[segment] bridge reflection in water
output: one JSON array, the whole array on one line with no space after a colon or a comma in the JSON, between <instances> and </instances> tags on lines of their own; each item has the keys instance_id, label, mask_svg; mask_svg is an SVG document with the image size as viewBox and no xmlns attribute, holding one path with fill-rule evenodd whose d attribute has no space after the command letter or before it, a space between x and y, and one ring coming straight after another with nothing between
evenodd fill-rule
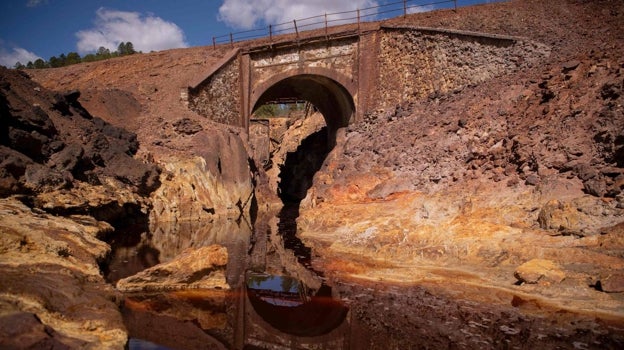
<instances>
[{"instance_id":1,"label":"bridge reflection in water","mask_svg":"<svg viewBox=\"0 0 624 350\"><path fill-rule=\"evenodd\" d=\"M277 224L274 218L272 225L265 221L256 224L254 242L250 250L252 230L244 221L237 223L233 221L215 222L202 226L196 224L173 227L152 229L150 234L142 234L143 239L136 248L124 246L119 259L126 259L132 249L137 254L149 252L151 259L155 256L166 257L171 255L164 247L173 247L177 250L201 245L220 244L228 248L229 258L226 276L232 290L198 290L144 294L127 294L124 302L123 315L131 340L127 346L131 349L194 349L315 348L348 348L350 328L348 308L332 294L332 289L316 273L305 268L298 260L298 253L284 247L284 239L277 232ZM115 268L114 276L124 276L123 261L110 262ZM131 265L129 273L134 273L137 266ZM186 232L175 232L181 228ZM162 250L157 255L154 250Z\"/></svg>"},{"instance_id":2,"label":"bridge reflection in water","mask_svg":"<svg viewBox=\"0 0 624 350\"><path fill-rule=\"evenodd\" d=\"M252 306L254 312L271 327L263 327L263 331L277 330L287 336L290 346L295 345L299 340L295 337L320 337L338 329L344 322L348 313L347 306L332 297L330 287L324 284L316 292L312 291L300 281L287 276L260 275L269 277L256 285L258 274L248 274L246 291L247 295L246 302ZM256 334L268 338L274 339L277 334L263 334L251 326L248 330L250 335ZM253 345L262 345L264 339L247 339L248 341L258 343ZM332 340L344 341L344 333ZM301 342L310 342L309 338Z\"/></svg>"}]
</instances>

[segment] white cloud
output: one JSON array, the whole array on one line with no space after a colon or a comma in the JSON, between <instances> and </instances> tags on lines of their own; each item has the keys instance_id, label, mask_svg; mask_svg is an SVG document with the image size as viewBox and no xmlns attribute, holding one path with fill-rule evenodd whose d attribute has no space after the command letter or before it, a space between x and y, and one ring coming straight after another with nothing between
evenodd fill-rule
<instances>
[{"instance_id":1,"label":"white cloud","mask_svg":"<svg viewBox=\"0 0 624 350\"><path fill-rule=\"evenodd\" d=\"M433 5L426 5L422 6L415 6L407 8L407 13L410 14L418 13L429 12L434 10L437 8Z\"/></svg>"},{"instance_id":2,"label":"white cloud","mask_svg":"<svg viewBox=\"0 0 624 350\"><path fill-rule=\"evenodd\" d=\"M18 47L14 47L9 50L4 47L0 47L0 65L2 65L9 68L13 68L18 61L24 65L26 65L29 61L33 62L41 57L23 48Z\"/></svg>"},{"instance_id":3,"label":"white cloud","mask_svg":"<svg viewBox=\"0 0 624 350\"><path fill-rule=\"evenodd\" d=\"M104 47L113 51L117 49L119 43L131 41L135 50L144 52L155 51L173 48L188 47L183 31L174 23L166 21L151 14L144 16L137 12L125 12L101 8L96 11L95 27L75 33L78 38L77 49L79 53L83 54L96 51L100 47Z\"/></svg>"},{"instance_id":4,"label":"white cloud","mask_svg":"<svg viewBox=\"0 0 624 350\"><path fill-rule=\"evenodd\" d=\"M377 6L378 2L374 0L354 0L350 1L330 0L225 0L219 9L219 20L234 28L245 29L249 29L266 24L276 24L290 22L295 19L302 19L326 13L334 13L348 11L352 11ZM352 13L350 13L332 16L329 20L356 16ZM334 24L343 24L347 22L334 22Z\"/></svg>"}]
</instances>

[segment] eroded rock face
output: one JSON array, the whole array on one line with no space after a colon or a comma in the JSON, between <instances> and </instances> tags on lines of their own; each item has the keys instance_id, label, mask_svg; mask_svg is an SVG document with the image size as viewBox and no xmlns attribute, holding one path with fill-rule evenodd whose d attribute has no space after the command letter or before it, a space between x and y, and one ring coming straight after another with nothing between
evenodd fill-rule
<instances>
[{"instance_id":1,"label":"eroded rock face","mask_svg":"<svg viewBox=\"0 0 624 350\"><path fill-rule=\"evenodd\" d=\"M145 196L158 187L158 169L153 165L145 164L133 158L139 147L136 135L94 117L80 105L77 99L80 94L75 91L63 95L51 92L41 87L19 72L0 68L0 118L2 126L0 130L0 195L24 194L31 195L54 192L68 193L84 185L108 187L111 194L119 189ZM79 207L58 203L52 208L53 200L41 200L53 212L87 213L96 207L88 206ZM116 186L106 186L112 182L117 182ZM120 206L127 204L120 199Z\"/></svg>"},{"instance_id":2,"label":"eroded rock face","mask_svg":"<svg viewBox=\"0 0 624 350\"><path fill-rule=\"evenodd\" d=\"M216 215L219 216L237 218L241 216L248 216L253 200L253 186L246 148L238 135L216 130L197 132L183 141L189 152L184 155L174 155L164 156L158 160L164 170L160 180L162 184L151 196L153 208L150 214L150 222L174 222L188 220L200 221L209 220Z\"/></svg>"},{"instance_id":3,"label":"eroded rock face","mask_svg":"<svg viewBox=\"0 0 624 350\"><path fill-rule=\"evenodd\" d=\"M111 231L112 227L104 222L99 222L89 217L62 218L34 212L15 199L0 199L0 330L0 347L17 348L53 346L75 348L87 347L97 344L102 348L121 348L125 345L127 336L118 307L119 296L110 285L106 284L99 272L98 262L104 259L110 248L96 237Z\"/></svg>"},{"instance_id":4,"label":"eroded rock face","mask_svg":"<svg viewBox=\"0 0 624 350\"><path fill-rule=\"evenodd\" d=\"M0 199L0 301L0 322L3 333L0 339L0 347L17 348L33 347L106 348L123 348L128 337L119 310L119 295L101 276L99 266L110 252L110 247L100 240L113 231L113 225L120 226L145 217L149 206L146 196L159 186L159 171L155 165L144 163L134 158L139 146L136 135L93 116L77 101L81 92L54 93L34 83L22 72L0 67Z\"/></svg>"},{"instance_id":5,"label":"eroded rock face","mask_svg":"<svg viewBox=\"0 0 624 350\"><path fill-rule=\"evenodd\" d=\"M282 169L285 165L288 159L289 155L294 155L299 147L306 138L315 133L327 133L326 129L322 129L327 125L322 114L318 113L315 113L305 118L298 119L291 123L283 125L281 128L273 123L271 126L273 134L270 136L280 141L276 149L272 151L272 166L266 171L269 187L272 193L289 192L295 197L299 196L304 197L307 189L311 184L305 182L305 170L310 167L309 162L291 160L290 167L295 168L300 164L301 170L298 172L293 168L293 176L295 179L289 188L280 188L280 185L285 185L282 176ZM311 156L315 156L318 149L313 152L306 152Z\"/></svg>"},{"instance_id":6,"label":"eroded rock face","mask_svg":"<svg viewBox=\"0 0 624 350\"><path fill-rule=\"evenodd\" d=\"M212 245L207 247L191 248L184 251L171 261L154 266L135 275L121 280L117 282L117 289L126 292L147 292L192 289L229 289L225 275L225 270L228 260L228 253L226 248L218 245Z\"/></svg>"},{"instance_id":7,"label":"eroded rock face","mask_svg":"<svg viewBox=\"0 0 624 350\"><path fill-rule=\"evenodd\" d=\"M624 132L624 64L619 53L622 49L621 35L608 44L595 44L604 33L614 31L623 14L618 12L586 27L601 29L582 33L571 27L559 35L550 57L523 70L488 78L485 82L450 93L435 94L369 115L365 119L338 132L336 146L314 178L314 183L302 205L298 226L301 238L323 258L322 267L339 274L355 275L364 279L407 281L453 280L520 293L533 293L563 307L598 310L616 314L619 320L623 320L621 295L600 292L596 281L612 276L624 266L621 238L614 229L624 221L621 180L624 169L621 162ZM549 268L542 267L536 274L519 274L524 285L514 286L519 266L535 259L550 260L558 273L549 283L542 283ZM560 3L562 13L573 7L596 11L596 18L601 16L600 6ZM529 30L530 36L540 37L538 26ZM563 28L581 18L570 21L556 20ZM612 291L619 288L614 277Z\"/></svg>"}]
</instances>

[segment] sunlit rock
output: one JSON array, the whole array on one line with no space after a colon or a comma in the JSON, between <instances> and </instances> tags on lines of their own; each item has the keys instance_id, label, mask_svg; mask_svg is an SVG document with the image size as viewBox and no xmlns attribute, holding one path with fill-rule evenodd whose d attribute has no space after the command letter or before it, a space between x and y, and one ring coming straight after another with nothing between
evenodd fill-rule
<instances>
[{"instance_id":1,"label":"sunlit rock","mask_svg":"<svg viewBox=\"0 0 624 350\"><path fill-rule=\"evenodd\" d=\"M216 245L186 250L171 261L154 266L135 275L118 281L116 288L124 292L177 290L190 289L229 289L225 275L225 269L228 259L227 248Z\"/></svg>"},{"instance_id":2,"label":"sunlit rock","mask_svg":"<svg viewBox=\"0 0 624 350\"><path fill-rule=\"evenodd\" d=\"M13 199L0 199L0 330L0 347L17 348L54 346L76 348L97 344L102 348L122 348L126 342L126 333L116 301L120 298L110 285L106 284L100 273L98 263L109 253L109 246L95 237L111 230L109 225L84 216L75 216L73 220L32 211L21 203Z\"/></svg>"},{"instance_id":3,"label":"sunlit rock","mask_svg":"<svg viewBox=\"0 0 624 350\"><path fill-rule=\"evenodd\" d=\"M253 198L253 186L248 161L248 155L244 145L239 136L216 130L210 133L202 131L195 134L185 141L190 154L163 156L159 161L163 169L160 180L162 184L151 196L153 209L150 213L150 222L172 222L188 220L209 220L215 216L237 218L241 216L248 216Z\"/></svg>"},{"instance_id":4,"label":"sunlit rock","mask_svg":"<svg viewBox=\"0 0 624 350\"><path fill-rule=\"evenodd\" d=\"M600 280L600 290L609 293L624 293L624 273L618 272L611 274L605 278Z\"/></svg>"},{"instance_id":5,"label":"sunlit rock","mask_svg":"<svg viewBox=\"0 0 624 350\"><path fill-rule=\"evenodd\" d=\"M532 284L539 283L559 283L565 278L565 274L558 265L549 260L541 259L533 259L517 267L514 275L520 282Z\"/></svg>"}]
</instances>

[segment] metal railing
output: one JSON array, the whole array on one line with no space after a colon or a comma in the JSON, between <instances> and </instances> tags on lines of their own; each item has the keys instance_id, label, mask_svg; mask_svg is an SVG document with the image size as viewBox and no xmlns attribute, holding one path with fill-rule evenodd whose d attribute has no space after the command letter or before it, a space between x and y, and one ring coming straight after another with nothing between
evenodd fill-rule
<instances>
[{"instance_id":1,"label":"metal railing","mask_svg":"<svg viewBox=\"0 0 624 350\"><path fill-rule=\"evenodd\" d=\"M292 21L276 24L271 24L264 27L231 33L219 36L212 36L212 44L215 49L218 44L230 44L232 45L236 42L261 38L268 38L271 42L274 36L289 33L295 33L297 40L301 31L324 28L326 35L329 27L347 24L353 24L357 23L359 28L360 23L375 21L391 18L402 14L403 16L445 4L453 3L454 10L457 10L457 0L446 0L432 1L425 3L416 3L416 0L402 0L394 2L366 8L349 11L330 13L299 19L293 19Z\"/></svg>"}]
</instances>

